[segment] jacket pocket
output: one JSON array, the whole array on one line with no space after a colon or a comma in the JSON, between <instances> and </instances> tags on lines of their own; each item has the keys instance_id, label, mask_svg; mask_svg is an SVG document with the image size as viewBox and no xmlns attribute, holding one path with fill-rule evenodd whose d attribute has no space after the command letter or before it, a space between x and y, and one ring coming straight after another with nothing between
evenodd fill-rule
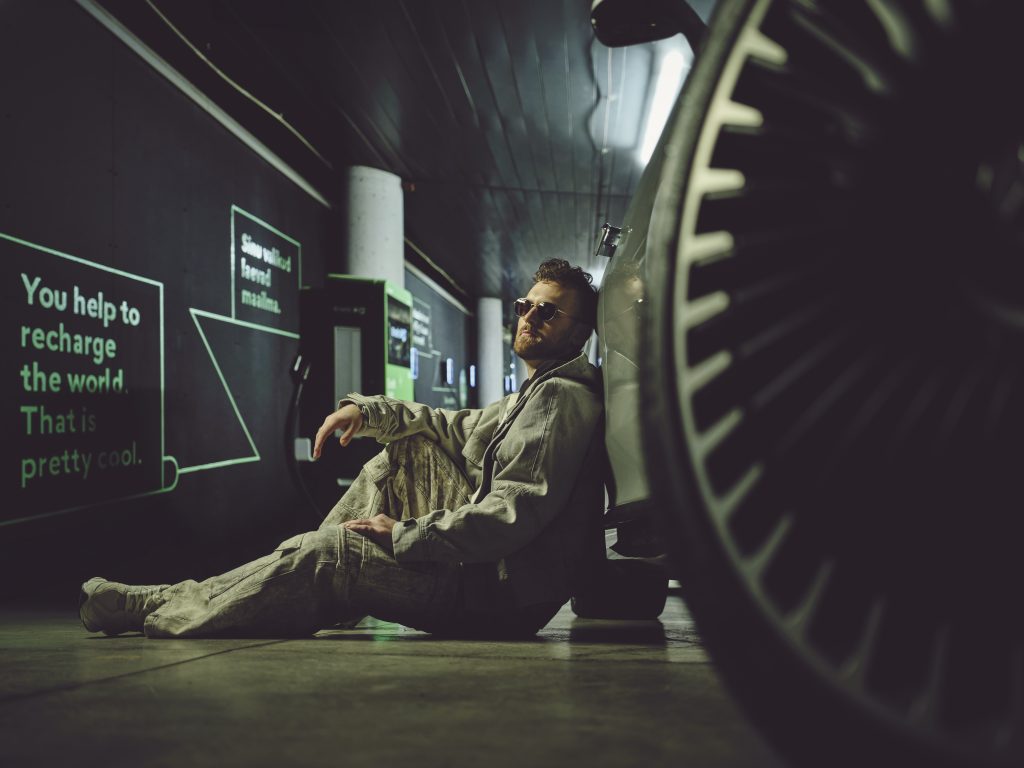
<instances>
[{"instance_id":1,"label":"jacket pocket","mask_svg":"<svg viewBox=\"0 0 1024 768\"><path fill-rule=\"evenodd\" d=\"M303 540L309 534L305 533L301 533L287 539L276 547L275 548L274 552L282 554L286 552L301 548Z\"/></svg>"},{"instance_id":2,"label":"jacket pocket","mask_svg":"<svg viewBox=\"0 0 1024 768\"><path fill-rule=\"evenodd\" d=\"M222 581L211 590L210 598L215 599L245 580L258 577L261 572L268 570L289 553L301 548L303 540L307 533L302 533L291 537L282 542L269 554L236 569L221 577Z\"/></svg>"}]
</instances>

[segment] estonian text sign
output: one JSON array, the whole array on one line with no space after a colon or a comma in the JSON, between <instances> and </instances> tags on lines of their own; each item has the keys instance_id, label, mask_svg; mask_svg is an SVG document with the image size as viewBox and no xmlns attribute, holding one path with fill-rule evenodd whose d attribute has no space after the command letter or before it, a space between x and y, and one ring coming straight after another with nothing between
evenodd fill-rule
<instances>
[{"instance_id":1,"label":"estonian text sign","mask_svg":"<svg viewBox=\"0 0 1024 768\"><path fill-rule=\"evenodd\" d=\"M271 328L298 332L298 289L301 283L301 244L235 205L231 207L232 268L232 316L236 319Z\"/></svg>"}]
</instances>

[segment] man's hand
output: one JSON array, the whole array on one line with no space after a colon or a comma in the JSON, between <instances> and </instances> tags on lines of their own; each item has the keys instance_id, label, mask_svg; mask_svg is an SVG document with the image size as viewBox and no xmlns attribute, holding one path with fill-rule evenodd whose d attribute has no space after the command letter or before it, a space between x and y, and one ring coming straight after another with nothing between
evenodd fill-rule
<instances>
[{"instance_id":1,"label":"man's hand","mask_svg":"<svg viewBox=\"0 0 1024 768\"><path fill-rule=\"evenodd\" d=\"M378 514L370 518L364 519L348 520L341 524L344 527L368 538L393 555L392 530L396 524L395 520L383 514Z\"/></svg>"},{"instance_id":2,"label":"man's hand","mask_svg":"<svg viewBox=\"0 0 1024 768\"><path fill-rule=\"evenodd\" d=\"M352 403L348 403L335 412L329 415L317 432L313 450L313 456L314 460L320 457L324 443L336 430L342 430L342 434L339 440L341 446L347 446L351 440L363 425L363 417L358 407Z\"/></svg>"}]
</instances>

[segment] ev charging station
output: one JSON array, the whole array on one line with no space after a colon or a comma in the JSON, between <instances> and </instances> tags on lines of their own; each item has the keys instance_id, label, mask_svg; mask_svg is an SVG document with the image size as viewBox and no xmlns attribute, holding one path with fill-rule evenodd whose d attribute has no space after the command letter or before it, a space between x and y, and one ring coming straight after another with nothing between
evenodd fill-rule
<instances>
[{"instance_id":1,"label":"ev charging station","mask_svg":"<svg viewBox=\"0 0 1024 768\"><path fill-rule=\"evenodd\" d=\"M320 460L311 461L312 440L327 415L337 409L338 401L351 392L383 395L407 401L413 399L412 350L412 293L388 281L328 273L325 287L300 291L300 346L293 370L295 386L289 430L289 443L298 480L322 519L357 476L364 463L382 448L375 440L355 440L343 449L335 438L327 441Z\"/></svg>"}]
</instances>

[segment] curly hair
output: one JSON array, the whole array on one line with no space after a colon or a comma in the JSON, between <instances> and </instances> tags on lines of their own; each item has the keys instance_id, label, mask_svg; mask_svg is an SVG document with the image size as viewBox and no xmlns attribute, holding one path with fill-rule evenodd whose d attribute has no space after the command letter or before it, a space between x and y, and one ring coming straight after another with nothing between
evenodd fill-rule
<instances>
[{"instance_id":1,"label":"curly hair","mask_svg":"<svg viewBox=\"0 0 1024 768\"><path fill-rule=\"evenodd\" d=\"M596 329L598 294L597 290L593 285L593 278L591 274L563 259L550 259L541 263L533 276L534 282L547 282L556 284L562 287L574 290L579 299L580 311L579 320Z\"/></svg>"}]
</instances>

